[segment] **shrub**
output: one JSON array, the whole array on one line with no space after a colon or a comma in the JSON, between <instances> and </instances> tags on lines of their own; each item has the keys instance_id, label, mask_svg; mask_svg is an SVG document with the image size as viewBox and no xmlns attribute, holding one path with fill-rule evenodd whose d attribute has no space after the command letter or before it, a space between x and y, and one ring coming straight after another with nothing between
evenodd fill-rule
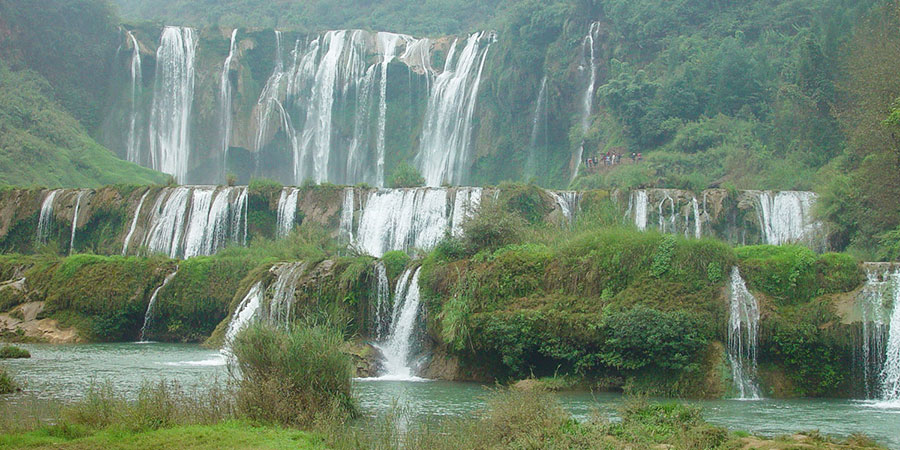
<instances>
[{"instance_id":1,"label":"shrub","mask_svg":"<svg viewBox=\"0 0 900 450\"><path fill-rule=\"evenodd\" d=\"M31 356L29 351L16 347L7 345L0 348L0 359L26 358L30 358Z\"/></svg>"},{"instance_id":2,"label":"shrub","mask_svg":"<svg viewBox=\"0 0 900 450\"><path fill-rule=\"evenodd\" d=\"M384 265L389 278L394 279L402 273L411 259L407 253L403 251L391 251L384 254L381 259Z\"/></svg>"},{"instance_id":3,"label":"shrub","mask_svg":"<svg viewBox=\"0 0 900 450\"><path fill-rule=\"evenodd\" d=\"M252 419L292 426L308 426L318 419L342 418L355 415L356 408L351 392L351 382L353 371L350 358L340 350L344 342L339 333L331 329L318 326L297 325L287 330L279 330L265 324L255 324L240 332L233 343L233 352L242 378L238 381L237 403L238 409Z\"/></svg>"},{"instance_id":4,"label":"shrub","mask_svg":"<svg viewBox=\"0 0 900 450\"><path fill-rule=\"evenodd\" d=\"M467 248L472 255L482 249L493 250L505 246L521 242L525 231L526 223L520 216L495 206L488 205L481 208L475 216L463 224L464 234Z\"/></svg>"},{"instance_id":5,"label":"shrub","mask_svg":"<svg viewBox=\"0 0 900 450\"><path fill-rule=\"evenodd\" d=\"M606 338L600 356L604 363L615 368L629 370L637 370L649 367L678 371L696 369L701 353L707 346L709 338L701 322L685 312L665 313L639 305L629 310L613 311L604 314L602 325Z\"/></svg>"},{"instance_id":6,"label":"shrub","mask_svg":"<svg viewBox=\"0 0 900 450\"><path fill-rule=\"evenodd\" d=\"M12 378L7 372L5 368L0 367L0 394L5 394L15 392L18 388L16 384Z\"/></svg>"},{"instance_id":7,"label":"shrub","mask_svg":"<svg viewBox=\"0 0 900 450\"><path fill-rule=\"evenodd\" d=\"M416 168L406 163L402 163L396 167L390 179L389 184L392 188L409 188L423 186L425 183L425 179Z\"/></svg>"},{"instance_id":8,"label":"shrub","mask_svg":"<svg viewBox=\"0 0 900 450\"><path fill-rule=\"evenodd\" d=\"M831 293L844 292L854 289L863 280L855 260L848 255L834 254L816 255L806 247L789 245L783 246L760 245L736 248L736 253L740 262L741 272L751 288L765 293L775 298L779 305L793 305L804 303L817 296Z\"/></svg>"}]
</instances>

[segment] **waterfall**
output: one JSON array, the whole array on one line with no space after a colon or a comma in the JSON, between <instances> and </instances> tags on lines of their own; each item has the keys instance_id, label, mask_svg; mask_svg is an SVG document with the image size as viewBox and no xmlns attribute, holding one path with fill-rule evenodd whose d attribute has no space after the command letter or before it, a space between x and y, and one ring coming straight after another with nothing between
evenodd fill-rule
<instances>
[{"instance_id":1,"label":"waterfall","mask_svg":"<svg viewBox=\"0 0 900 450\"><path fill-rule=\"evenodd\" d=\"M137 206L135 210L133 218L127 234L124 240L123 248L122 252L122 256L125 256L126 254L140 216L141 211L146 198L151 191L151 189L147 189L141 197Z\"/></svg>"},{"instance_id":2,"label":"waterfall","mask_svg":"<svg viewBox=\"0 0 900 450\"><path fill-rule=\"evenodd\" d=\"M388 320L391 309L391 303L389 279L388 280L386 269L383 263L380 261L375 265L376 281L375 289L376 295L376 300L373 330L373 334L377 341L382 341L387 339L387 334L389 330L390 324Z\"/></svg>"},{"instance_id":3,"label":"waterfall","mask_svg":"<svg viewBox=\"0 0 900 450\"><path fill-rule=\"evenodd\" d=\"M350 243L354 242L353 226L354 216L354 198L355 194L353 188L345 188L344 195L344 199L342 205L339 229L340 235L346 239Z\"/></svg>"},{"instance_id":4,"label":"waterfall","mask_svg":"<svg viewBox=\"0 0 900 450\"><path fill-rule=\"evenodd\" d=\"M227 179L227 158L231 135L232 121L232 88L229 76L236 46L237 27L232 32L230 42L229 52L224 62L222 72L220 78L220 93L219 97L220 109L220 128L222 135L221 141L222 161L222 180Z\"/></svg>"},{"instance_id":5,"label":"waterfall","mask_svg":"<svg viewBox=\"0 0 900 450\"><path fill-rule=\"evenodd\" d=\"M538 141L541 128L542 119L546 122L546 99L547 76L545 75L542 79L536 102L535 108L532 119L532 126L529 144L529 156L526 165L526 173L533 176L536 173L537 167ZM546 123L544 123L544 127L546 128Z\"/></svg>"},{"instance_id":6,"label":"waterfall","mask_svg":"<svg viewBox=\"0 0 900 450\"><path fill-rule=\"evenodd\" d=\"M131 106L129 126L126 147L126 156L128 161L140 163L139 144L139 140L136 124L137 120L138 102L142 89L142 68L139 43L131 31L126 31L132 46L132 55L130 67L131 85Z\"/></svg>"},{"instance_id":7,"label":"waterfall","mask_svg":"<svg viewBox=\"0 0 900 450\"><path fill-rule=\"evenodd\" d=\"M292 262L277 266L273 269L279 273L273 287L273 296L268 305L268 313L267 318L269 323L277 326L286 327L290 324L296 289L296 283L303 274L307 266L307 262Z\"/></svg>"},{"instance_id":8,"label":"waterfall","mask_svg":"<svg viewBox=\"0 0 900 450\"><path fill-rule=\"evenodd\" d=\"M894 402L900 402L900 269L895 269L891 275L891 280L893 284L893 298L890 299L892 304L892 312L890 318L888 336L883 368L881 374L882 381L881 386L881 398L887 401Z\"/></svg>"},{"instance_id":9,"label":"waterfall","mask_svg":"<svg viewBox=\"0 0 900 450\"><path fill-rule=\"evenodd\" d=\"M50 230L53 220L53 211L55 198L62 191L58 189L49 192L44 198L40 211L37 232L37 242L42 244L46 243L49 237Z\"/></svg>"},{"instance_id":10,"label":"waterfall","mask_svg":"<svg viewBox=\"0 0 900 450\"><path fill-rule=\"evenodd\" d=\"M571 177L572 181L577 175L579 167L584 155L584 148L585 142L584 135L586 135L590 127L590 117L593 108L594 94L596 88L597 74L597 61L595 53L595 39L600 30L600 22L593 22L590 27L589 32L585 37L582 43L582 64L580 68L583 71L586 67L590 72L588 78L589 81L583 96L581 120L582 140L576 155L577 157L573 162L574 169Z\"/></svg>"},{"instance_id":11,"label":"waterfall","mask_svg":"<svg viewBox=\"0 0 900 450\"><path fill-rule=\"evenodd\" d=\"M458 238L463 236L463 230L462 225L474 216L480 206L483 189L475 187L476 188L457 188L454 201L451 219L451 235Z\"/></svg>"},{"instance_id":12,"label":"waterfall","mask_svg":"<svg viewBox=\"0 0 900 450\"><path fill-rule=\"evenodd\" d=\"M755 298L749 291L736 265L731 272L729 329L728 336L728 357L731 367L734 386L738 391L739 399L761 399L761 393L756 380L757 350L758 343L759 307Z\"/></svg>"},{"instance_id":13,"label":"waterfall","mask_svg":"<svg viewBox=\"0 0 900 450\"><path fill-rule=\"evenodd\" d=\"M163 283L154 290L149 301L141 331L139 342L146 342L145 336L148 326L151 322L155 304L159 293L176 275L178 270L176 266L176 270L172 273L165 277Z\"/></svg>"},{"instance_id":14,"label":"waterfall","mask_svg":"<svg viewBox=\"0 0 900 450\"><path fill-rule=\"evenodd\" d=\"M857 306L859 310L862 329L862 337L858 357L867 398L878 398L881 387L881 374L885 365L886 349L885 345L890 317L890 312L885 306L894 289L889 266L866 264L866 271L867 281L857 297Z\"/></svg>"},{"instance_id":15,"label":"waterfall","mask_svg":"<svg viewBox=\"0 0 900 450\"><path fill-rule=\"evenodd\" d=\"M194 29L165 26L156 57L156 77L150 123L150 160L152 168L174 176L178 182L185 182L190 158L190 124L195 82L194 65L196 46Z\"/></svg>"},{"instance_id":16,"label":"waterfall","mask_svg":"<svg viewBox=\"0 0 900 450\"><path fill-rule=\"evenodd\" d=\"M416 268L414 273L411 277L412 269L407 269L401 277L395 289L390 330L387 340L376 345L384 357L384 374L380 379L401 380L416 380L410 360L412 355L414 334L418 317L420 303L419 280L420 268Z\"/></svg>"},{"instance_id":17,"label":"waterfall","mask_svg":"<svg viewBox=\"0 0 900 450\"><path fill-rule=\"evenodd\" d=\"M448 196L450 192L446 189L418 188L416 189L401 189L379 190L370 193L361 214L354 244L358 249L372 256L379 257L392 250L431 249L450 231L450 216L448 212Z\"/></svg>"},{"instance_id":18,"label":"waterfall","mask_svg":"<svg viewBox=\"0 0 900 450\"><path fill-rule=\"evenodd\" d=\"M676 212L675 201L669 194L669 192L664 190L663 193L664 197L660 201L657 208L658 210L658 217L659 231L663 233L673 233L677 232L676 225L676 219L677 221ZM664 207L667 201L669 204L669 215L668 219L665 218Z\"/></svg>"},{"instance_id":19,"label":"waterfall","mask_svg":"<svg viewBox=\"0 0 900 450\"><path fill-rule=\"evenodd\" d=\"M275 30L276 45L274 69L261 92L257 104L256 112L257 132L255 143L257 158L270 133L270 118L274 110L279 113L279 121L284 124L286 132L291 139L295 138L292 126L292 121L279 99L279 92L282 80L287 76L284 69L283 58L282 32Z\"/></svg>"},{"instance_id":20,"label":"waterfall","mask_svg":"<svg viewBox=\"0 0 900 450\"><path fill-rule=\"evenodd\" d=\"M88 191L79 191L76 198L76 202L72 222L70 242L69 252L70 256L73 253L76 233L77 226L78 222L78 218L80 210L80 205L83 197Z\"/></svg>"},{"instance_id":21,"label":"waterfall","mask_svg":"<svg viewBox=\"0 0 900 450\"><path fill-rule=\"evenodd\" d=\"M814 237L822 226L813 220L811 212L817 196L811 192L789 191L772 192L764 191L759 194L759 222L767 244L776 245L807 242Z\"/></svg>"},{"instance_id":22,"label":"waterfall","mask_svg":"<svg viewBox=\"0 0 900 450\"><path fill-rule=\"evenodd\" d=\"M230 242L246 244L247 187L215 187L197 186L168 188L159 194L155 203L142 244L148 248L150 252L167 254L170 258L189 258L200 255L210 255L221 249Z\"/></svg>"},{"instance_id":23,"label":"waterfall","mask_svg":"<svg viewBox=\"0 0 900 450\"><path fill-rule=\"evenodd\" d=\"M377 39L383 56L381 64L381 70L379 106L379 118L377 142L377 169L376 178L377 186L384 186L385 145L385 134L387 105L386 101L387 91L387 83L388 67L395 57L397 45L401 39L410 40L410 37L389 33L382 32L377 34Z\"/></svg>"},{"instance_id":24,"label":"waterfall","mask_svg":"<svg viewBox=\"0 0 900 450\"><path fill-rule=\"evenodd\" d=\"M233 313L225 334L223 352L230 355L230 349L235 337L243 329L252 321L261 305L264 295L265 289L261 280L252 286Z\"/></svg>"},{"instance_id":25,"label":"waterfall","mask_svg":"<svg viewBox=\"0 0 900 450\"><path fill-rule=\"evenodd\" d=\"M423 135L417 161L428 186L439 186L445 182L458 185L464 182L467 176L470 148L473 140L472 123L482 73L488 50L496 38L493 33L482 32L473 34L468 38L462 51L457 55L457 40L452 44L448 52L443 72L436 77L427 105L423 128Z\"/></svg>"},{"instance_id":26,"label":"waterfall","mask_svg":"<svg viewBox=\"0 0 900 450\"><path fill-rule=\"evenodd\" d=\"M577 211L580 199L580 194L576 191L561 191L557 192L553 191L547 191L555 200L568 225L572 225L574 223L576 211Z\"/></svg>"},{"instance_id":27,"label":"waterfall","mask_svg":"<svg viewBox=\"0 0 900 450\"><path fill-rule=\"evenodd\" d=\"M295 222L296 213L299 189L295 188L283 188L278 201L277 210L277 234L281 237L287 236L293 229Z\"/></svg>"},{"instance_id":28,"label":"waterfall","mask_svg":"<svg viewBox=\"0 0 900 450\"><path fill-rule=\"evenodd\" d=\"M633 220L636 227L641 231L645 231L647 227L649 199L648 194L646 190L637 190L632 193L631 204L631 212L633 216Z\"/></svg>"},{"instance_id":29,"label":"waterfall","mask_svg":"<svg viewBox=\"0 0 900 450\"><path fill-rule=\"evenodd\" d=\"M702 236L702 227L701 216L700 212L699 203L696 197L692 197L692 201L691 202L693 214L694 224L694 237L699 240Z\"/></svg>"}]
</instances>

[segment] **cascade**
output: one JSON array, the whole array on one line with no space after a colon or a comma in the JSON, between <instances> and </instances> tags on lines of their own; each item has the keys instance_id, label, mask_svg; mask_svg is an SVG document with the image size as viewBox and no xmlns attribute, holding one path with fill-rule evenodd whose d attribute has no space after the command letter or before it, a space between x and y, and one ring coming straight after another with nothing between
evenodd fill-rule
<instances>
[{"instance_id":1,"label":"cascade","mask_svg":"<svg viewBox=\"0 0 900 450\"><path fill-rule=\"evenodd\" d=\"M387 92L387 83L388 67L395 57L397 46L400 40L410 41L411 37L390 33L381 32L377 34L377 38L382 54L380 85L379 108L379 124L377 140L377 171L376 178L377 186L381 187L384 183L385 143L385 135L387 104L386 100Z\"/></svg>"},{"instance_id":2,"label":"cascade","mask_svg":"<svg viewBox=\"0 0 900 450\"><path fill-rule=\"evenodd\" d=\"M345 188L344 195L344 199L342 205L339 231L341 236L347 239L347 242L353 243L354 241L353 228L354 212L354 200L355 194L353 188Z\"/></svg>"},{"instance_id":3,"label":"cascade","mask_svg":"<svg viewBox=\"0 0 900 450\"><path fill-rule=\"evenodd\" d=\"M457 40L452 44L448 52L443 72L436 77L427 105L423 128L423 134L417 160L422 173L428 186L439 186L445 182L458 185L465 181L471 144L473 139L472 124L481 77L488 50L496 38L493 33L482 32L471 35L457 57Z\"/></svg>"},{"instance_id":4,"label":"cascade","mask_svg":"<svg viewBox=\"0 0 900 450\"><path fill-rule=\"evenodd\" d=\"M816 200L816 196L813 192L790 191L781 191L776 193L765 191L759 194L759 222L767 244L776 245L804 242L813 238L822 225L812 220L812 207Z\"/></svg>"},{"instance_id":5,"label":"cascade","mask_svg":"<svg viewBox=\"0 0 900 450\"><path fill-rule=\"evenodd\" d=\"M292 126L292 121L280 100L279 92L282 80L288 75L284 72L283 54L282 32L275 30L276 44L274 69L259 96L256 110L257 132L255 143L257 154L263 147L272 130L270 130L270 118L274 110L279 113L279 120L285 127L290 139L294 140L294 134Z\"/></svg>"},{"instance_id":6,"label":"cascade","mask_svg":"<svg viewBox=\"0 0 900 450\"><path fill-rule=\"evenodd\" d=\"M411 269L407 269L401 277L395 289L390 330L387 340L376 345L384 357L384 375L379 378L395 380L416 380L410 360L412 355L414 334L417 321L420 302L419 284L419 275L421 268L416 268L414 274Z\"/></svg>"},{"instance_id":7,"label":"cascade","mask_svg":"<svg viewBox=\"0 0 900 450\"><path fill-rule=\"evenodd\" d=\"M131 106L129 128L126 145L126 156L128 161L140 163L139 144L139 137L137 134L137 122L138 100L140 96L142 88L142 67L139 44L135 37L131 31L126 31L132 46L132 57L130 66L131 86Z\"/></svg>"},{"instance_id":8,"label":"cascade","mask_svg":"<svg viewBox=\"0 0 900 450\"><path fill-rule=\"evenodd\" d=\"M597 61L595 53L595 40L600 29L600 22L593 22L590 27L589 32L585 37L582 44L582 55L583 61L581 66L582 70L587 67L590 72L588 78L589 81L584 94L583 100L581 120L582 136L586 135L590 125L590 117L593 108L594 94L596 88L597 74ZM577 152L573 173L571 178L573 181L578 172L577 169L583 159L584 153L584 137L582 137L582 141Z\"/></svg>"},{"instance_id":9,"label":"cascade","mask_svg":"<svg viewBox=\"0 0 900 450\"><path fill-rule=\"evenodd\" d=\"M885 300L889 299L894 286L891 282L891 274L889 268L881 265L867 264L865 268L867 280L859 294L856 303L859 310L862 327L861 345L857 357L862 374L867 398L877 398L881 387L881 373L885 363L886 349L885 345L890 317L890 312L885 305Z\"/></svg>"},{"instance_id":10,"label":"cascade","mask_svg":"<svg viewBox=\"0 0 900 450\"><path fill-rule=\"evenodd\" d=\"M173 27L169 26L164 28L156 57L156 74L150 124L150 162L152 168L174 176L178 182L185 182L190 158L190 124L195 82L194 65L196 46L194 29L189 28Z\"/></svg>"},{"instance_id":11,"label":"cascade","mask_svg":"<svg viewBox=\"0 0 900 450\"><path fill-rule=\"evenodd\" d=\"M754 296L749 292L737 266L732 268L730 286L730 308L728 338L728 358L731 366L734 385L738 391L739 399L761 399L761 392L756 380L757 353L759 318L759 306Z\"/></svg>"},{"instance_id":12,"label":"cascade","mask_svg":"<svg viewBox=\"0 0 900 450\"><path fill-rule=\"evenodd\" d=\"M229 52L224 62L222 72L220 78L220 87L219 104L220 110L220 129L222 136L221 140L222 162L222 171L221 178L224 182L227 176L227 160L228 150L230 143L232 123L232 88L229 76L234 55L236 48L236 37L238 31L236 27L231 33Z\"/></svg>"},{"instance_id":13,"label":"cascade","mask_svg":"<svg viewBox=\"0 0 900 450\"><path fill-rule=\"evenodd\" d=\"M455 196L451 220L451 235L455 237L462 237L463 233L462 224L476 215L475 214L480 206L483 188L474 187L476 188L457 188Z\"/></svg>"},{"instance_id":14,"label":"cascade","mask_svg":"<svg viewBox=\"0 0 900 450\"><path fill-rule=\"evenodd\" d=\"M252 321L261 305L263 299L265 288L261 280L252 286L233 313L225 334L223 352L230 355L230 347L238 333Z\"/></svg>"},{"instance_id":15,"label":"cascade","mask_svg":"<svg viewBox=\"0 0 900 450\"><path fill-rule=\"evenodd\" d=\"M561 212L569 225L574 224L575 216L580 200L580 194L576 191L561 191L557 192L553 191L547 191L555 200Z\"/></svg>"},{"instance_id":16,"label":"cascade","mask_svg":"<svg viewBox=\"0 0 900 450\"><path fill-rule=\"evenodd\" d=\"M80 209L81 202L83 197L88 191L79 191L76 198L76 203L73 216L72 223L70 242L69 252L70 256L73 252L77 226Z\"/></svg>"},{"instance_id":17,"label":"cascade","mask_svg":"<svg viewBox=\"0 0 900 450\"><path fill-rule=\"evenodd\" d=\"M532 127L529 144L529 156L526 165L526 173L533 176L536 173L537 167L538 142L543 118L544 128L546 128L546 98L547 76L545 75L542 79L536 102L535 108L532 119Z\"/></svg>"},{"instance_id":18,"label":"cascade","mask_svg":"<svg viewBox=\"0 0 900 450\"><path fill-rule=\"evenodd\" d=\"M375 282L376 301L373 330L376 340L381 341L386 340L390 324L387 320L391 311L390 287L386 269L383 262L379 261L375 266L375 271L376 275Z\"/></svg>"},{"instance_id":19,"label":"cascade","mask_svg":"<svg viewBox=\"0 0 900 450\"><path fill-rule=\"evenodd\" d=\"M159 293L176 275L178 270L176 266L176 270L172 273L165 277L163 283L154 290L149 301L141 331L139 342L146 342L145 336L147 328L151 322L155 304Z\"/></svg>"},{"instance_id":20,"label":"cascade","mask_svg":"<svg viewBox=\"0 0 900 450\"><path fill-rule=\"evenodd\" d=\"M290 324L292 308L295 300L296 284L298 280L303 274L307 266L307 262L294 262L283 264L273 269L279 273L273 287L273 296L268 306L268 313L267 318L269 323L278 326L286 327Z\"/></svg>"},{"instance_id":21,"label":"cascade","mask_svg":"<svg viewBox=\"0 0 900 450\"><path fill-rule=\"evenodd\" d=\"M892 311L888 328L888 335L883 368L881 374L881 398L891 402L900 402L900 268L894 270L890 277L893 284L893 294L891 299L892 307Z\"/></svg>"},{"instance_id":22,"label":"cascade","mask_svg":"<svg viewBox=\"0 0 900 450\"><path fill-rule=\"evenodd\" d=\"M702 236L702 227L701 216L700 212L699 203L696 197L692 197L692 201L691 202L693 214L694 224L694 237L699 240Z\"/></svg>"},{"instance_id":23,"label":"cascade","mask_svg":"<svg viewBox=\"0 0 900 450\"><path fill-rule=\"evenodd\" d=\"M660 201L657 208L658 210L658 217L659 231L663 233L674 233L677 231L676 226L676 212L675 201L670 195L668 191L663 191L664 196ZM669 217L665 219L664 206L668 201L669 207Z\"/></svg>"},{"instance_id":24,"label":"cascade","mask_svg":"<svg viewBox=\"0 0 900 450\"><path fill-rule=\"evenodd\" d=\"M647 227L649 199L648 194L646 190L635 190L632 194L630 211L632 215L635 226L641 231L645 231Z\"/></svg>"},{"instance_id":25,"label":"cascade","mask_svg":"<svg viewBox=\"0 0 900 450\"><path fill-rule=\"evenodd\" d=\"M127 255L128 248L135 230L137 223L139 219L142 208L146 198L151 191L149 188L141 197L137 206L128 232L124 240L122 255L123 256Z\"/></svg>"},{"instance_id":26,"label":"cascade","mask_svg":"<svg viewBox=\"0 0 900 450\"><path fill-rule=\"evenodd\" d=\"M45 197L41 206L37 231L37 241L40 243L46 243L49 237L50 227L53 221L53 204L57 195L62 191L58 189L49 192Z\"/></svg>"},{"instance_id":27,"label":"cascade","mask_svg":"<svg viewBox=\"0 0 900 450\"><path fill-rule=\"evenodd\" d=\"M209 187L205 186L181 187L164 189L157 197L142 244L154 253L163 253L172 258L188 258L200 255L210 255L221 249L229 242L246 244L247 187Z\"/></svg>"},{"instance_id":28,"label":"cascade","mask_svg":"<svg viewBox=\"0 0 900 450\"><path fill-rule=\"evenodd\" d=\"M365 253L379 258L389 251L414 249L427 250L433 248L448 232L459 233L465 219L472 216L481 202L481 188L456 188L452 208L448 208L453 190L442 188L417 188L415 189L386 189L370 192L362 211L353 244L356 248Z\"/></svg>"},{"instance_id":29,"label":"cascade","mask_svg":"<svg viewBox=\"0 0 900 450\"><path fill-rule=\"evenodd\" d=\"M278 236L287 236L293 229L295 222L296 213L299 189L295 188L283 188L278 201L277 210L277 230Z\"/></svg>"}]
</instances>

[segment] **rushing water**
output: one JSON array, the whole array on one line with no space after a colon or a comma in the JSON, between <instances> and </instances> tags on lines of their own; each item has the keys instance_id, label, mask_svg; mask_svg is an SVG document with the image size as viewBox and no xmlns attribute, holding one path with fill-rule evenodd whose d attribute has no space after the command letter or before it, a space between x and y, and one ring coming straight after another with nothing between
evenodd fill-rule
<instances>
[{"instance_id":1,"label":"rushing water","mask_svg":"<svg viewBox=\"0 0 900 450\"><path fill-rule=\"evenodd\" d=\"M154 94L149 127L150 141L150 160L152 168L174 176L178 182L185 182L190 158L190 121L194 97L196 40L194 30L190 28L165 27L157 50Z\"/></svg>"},{"instance_id":2,"label":"rushing water","mask_svg":"<svg viewBox=\"0 0 900 450\"><path fill-rule=\"evenodd\" d=\"M53 220L54 203L56 196L62 191L58 189L49 192L44 199L40 211L36 238L39 243L46 243L49 236L50 230Z\"/></svg>"},{"instance_id":3,"label":"rushing water","mask_svg":"<svg viewBox=\"0 0 900 450\"><path fill-rule=\"evenodd\" d=\"M127 344L57 345L39 344L21 345L32 353L32 358L4 361L14 377L26 384L26 389L43 398L73 399L81 396L92 382L111 381L118 391L136 395L143 381L176 380L187 390L203 388L215 379L226 380L225 358L218 352L195 345L175 344ZM892 448L900 448L900 403L894 407L878 407L875 402L825 399L766 399L752 402L732 400L696 401L703 409L705 418L715 424L769 436L816 429L825 434L843 436L856 432L864 433ZM435 381L422 382L374 381L354 382L354 388L364 412L370 415L390 410L395 401L408 409L413 418L425 419L464 415L483 407L490 388L479 384ZM623 400L620 394L574 392L558 394L558 398L567 410L584 421L596 410L603 416L614 417Z\"/></svg>"},{"instance_id":4,"label":"rushing water","mask_svg":"<svg viewBox=\"0 0 900 450\"><path fill-rule=\"evenodd\" d=\"M761 398L761 392L756 379L758 333L760 312L757 301L747 288L737 266L733 266L731 274L730 285L730 308L728 332L728 357L732 372L733 383L739 399L750 400L756 400Z\"/></svg>"}]
</instances>

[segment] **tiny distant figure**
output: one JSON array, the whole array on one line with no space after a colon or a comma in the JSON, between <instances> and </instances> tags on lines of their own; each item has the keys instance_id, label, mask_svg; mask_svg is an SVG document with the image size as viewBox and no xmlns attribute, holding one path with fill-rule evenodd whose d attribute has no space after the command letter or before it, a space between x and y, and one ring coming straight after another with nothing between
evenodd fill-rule
<instances>
[{"instance_id":1,"label":"tiny distant figure","mask_svg":"<svg viewBox=\"0 0 900 450\"><path fill-rule=\"evenodd\" d=\"M637 161L640 162L642 161L642 153L639 152L637 155Z\"/></svg>"},{"instance_id":2,"label":"tiny distant figure","mask_svg":"<svg viewBox=\"0 0 900 450\"><path fill-rule=\"evenodd\" d=\"M633 162L633 163L637 161L636 160L637 154L634 152L631 153L631 158Z\"/></svg>"}]
</instances>

